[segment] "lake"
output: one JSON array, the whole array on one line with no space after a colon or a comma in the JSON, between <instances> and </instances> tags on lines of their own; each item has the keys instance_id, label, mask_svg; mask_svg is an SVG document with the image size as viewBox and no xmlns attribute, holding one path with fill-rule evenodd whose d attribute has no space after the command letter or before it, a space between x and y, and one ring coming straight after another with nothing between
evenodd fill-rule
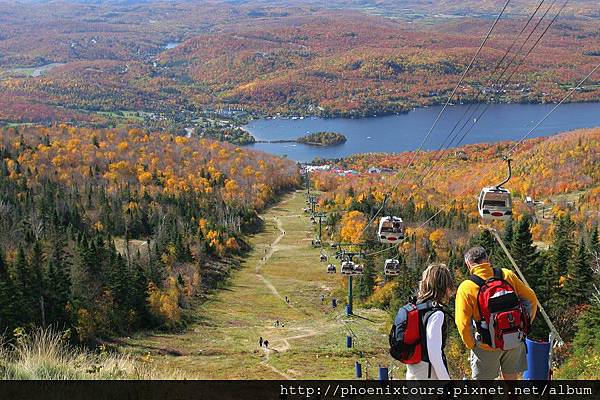
<instances>
[{"instance_id":1,"label":"lake","mask_svg":"<svg viewBox=\"0 0 600 400\"><path fill-rule=\"evenodd\" d=\"M288 157L298 161L310 161L316 157L327 158L345 157L356 153L377 152L399 152L417 149L441 109L441 106L416 109L406 114L358 119L337 118L327 119L308 117L301 119L260 119L251 121L245 128L258 140L294 139L309 133L321 131L331 131L341 133L347 137L347 143L331 147L317 147L292 143L258 143L248 146L254 149ZM503 141L519 139L525 134L555 106L554 104L492 104L466 137L462 144ZM530 137L537 137L550 135L579 128L600 126L600 103L574 103L561 105ZM424 146L425 150L437 150L459 118L462 117L468 105L456 105L448 107ZM483 104L474 115L479 115L484 108ZM474 122L472 118L467 128Z\"/></svg>"}]
</instances>

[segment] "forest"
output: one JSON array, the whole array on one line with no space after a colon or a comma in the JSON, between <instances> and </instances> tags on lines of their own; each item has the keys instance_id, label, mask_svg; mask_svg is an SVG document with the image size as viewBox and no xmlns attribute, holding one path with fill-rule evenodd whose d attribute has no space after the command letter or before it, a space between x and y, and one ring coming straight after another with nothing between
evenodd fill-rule
<instances>
[{"instance_id":1,"label":"forest","mask_svg":"<svg viewBox=\"0 0 600 400\"><path fill-rule=\"evenodd\" d=\"M58 125L50 127L4 128L0 134L0 324L6 332L34 326L50 326L67 332L74 342L92 343L99 339L126 334L144 328L177 328L185 325L185 309L198 301L206 289L214 287L237 264L236 257L246 250L245 235L261 227L256 212L277 199L278 195L297 186L299 182L296 163L262 153L249 151L206 139L193 139L137 129L98 130Z\"/></svg>"},{"instance_id":2,"label":"forest","mask_svg":"<svg viewBox=\"0 0 600 400\"><path fill-rule=\"evenodd\" d=\"M317 171L310 174L310 181L314 188L324 192L319 198L320 210L328 212L327 224L330 240L352 243L364 243L362 248L375 255L364 258L365 274L358 282L358 295L367 306L389 309L392 315L411 295L425 266L434 260L449 264L458 283L468 275L461 257L465 250L475 244L483 245L491 254L493 264L511 269L509 261L489 231L480 229L481 222L477 210L476 193L481 187L501 181L505 172L498 157L514 143L497 144L469 145L442 155L434 174L419 182L437 159L437 152L425 152L418 156L402 181L396 181L413 154L371 154L354 156L333 165L332 171ZM600 244L598 218L600 208L600 129L590 129L561 134L553 137L528 140L514 155L515 174L506 186L514 196L514 219L507 223L495 223L510 251L567 344L559 350L558 359L562 366L558 375L564 378L596 378L600 365L600 304L598 300L600 284ZM383 214L400 216L405 220L408 239L395 249L387 250L374 240L376 223L368 224L372 217L381 206L386 193L391 194ZM393 257L397 255L405 272L400 279L385 277L381 267L387 258ZM466 356L457 338L448 358L452 358L456 369L468 372ZM544 320L536 319L532 335L539 339L547 338L549 332ZM396 173L383 176L368 172L370 166L393 168ZM335 167L356 169L360 174L343 176ZM490 171L486 174L474 175L473 171ZM527 203L526 197L532 198L537 204ZM491 163L499 166L491 170L487 168Z\"/></svg>"},{"instance_id":3,"label":"forest","mask_svg":"<svg viewBox=\"0 0 600 400\"><path fill-rule=\"evenodd\" d=\"M171 132L183 132L186 127L196 127L197 116L210 108L240 108L259 116L271 115L368 116L405 112L415 107L442 103L466 66L487 26L485 18L493 7L489 2L467 6L461 18L433 18L434 8L425 5L427 18L415 20L385 18L384 8L393 14L399 8L379 2L371 8L364 3L355 10L342 9L347 1L334 2L328 7L290 2L294 7L257 1L241 5L212 0L196 8L185 2L154 2L152 7L114 3L56 3L49 7L34 2L0 14L0 121L7 123L75 122L92 127L113 127L128 123ZM491 74L495 62L511 43L512 33L524 24L522 4L516 4L507 11L512 16L499 26L457 95L457 102L551 102L559 100L580 76L595 63L597 28L589 22L590 4L582 0L573 2L532 53L511 78L505 90L482 78ZM598 83L592 80L569 101L598 100ZM533 35L539 35L556 10L552 9ZM228 133L219 129L206 135L227 139ZM75 20L61 18L75 9L82 17Z\"/></svg>"}]
</instances>

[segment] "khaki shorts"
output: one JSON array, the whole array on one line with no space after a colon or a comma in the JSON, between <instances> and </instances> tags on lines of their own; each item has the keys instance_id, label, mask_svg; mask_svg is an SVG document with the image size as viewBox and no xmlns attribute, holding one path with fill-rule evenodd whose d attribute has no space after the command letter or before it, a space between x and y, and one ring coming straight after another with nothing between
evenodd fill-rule
<instances>
[{"instance_id":1,"label":"khaki shorts","mask_svg":"<svg viewBox=\"0 0 600 400\"><path fill-rule=\"evenodd\" d=\"M499 377L500 371L507 374L521 373L527 370L527 360L525 343L515 349L504 351L490 351L477 347L472 349L469 357L472 373L472 378L476 380L493 380Z\"/></svg>"}]
</instances>

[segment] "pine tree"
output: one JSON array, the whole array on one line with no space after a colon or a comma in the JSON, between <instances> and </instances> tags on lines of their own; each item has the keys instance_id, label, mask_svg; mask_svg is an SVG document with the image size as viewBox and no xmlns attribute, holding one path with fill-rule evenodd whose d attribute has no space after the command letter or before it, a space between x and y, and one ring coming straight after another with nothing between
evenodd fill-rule
<instances>
[{"instance_id":1,"label":"pine tree","mask_svg":"<svg viewBox=\"0 0 600 400\"><path fill-rule=\"evenodd\" d=\"M512 239L510 245L512 256L524 275L531 288L536 292L539 285L539 281L542 274L542 265L539 260L536 248L533 244L533 241L530 229L530 221L528 217L524 217L519 220L512 235Z\"/></svg>"},{"instance_id":2,"label":"pine tree","mask_svg":"<svg viewBox=\"0 0 600 400\"><path fill-rule=\"evenodd\" d=\"M597 272L594 275L594 280L597 284L600 280L600 236L597 224L593 229L590 235L589 242L589 246L588 246L591 257L591 262L592 270Z\"/></svg>"},{"instance_id":3,"label":"pine tree","mask_svg":"<svg viewBox=\"0 0 600 400\"><path fill-rule=\"evenodd\" d=\"M568 276L563 287L563 291L565 298L569 305L575 305L589 302L592 288L592 281L593 277L586 246L583 238L581 238L579 245L575 253L575 257L571 263L569 263Z\"/></svg>"},{"instance_id":4,"label":"pine tree","mask_svg":"<svg viewBox=\"0 0 600 400\"><path fill-rule=\"evenodd\" d=\"M372 290L375 284L375 275L376 275L372 259L367 259L364 268L364 273L360 280L358 278L357 291L357 295L360 300L364 300L368 298L372 294Z\"/></svg>"},{"instance_id":5,"label":"pine tree","mask_svg":"<svg viewBox=\"0 0 600 400\"><path fill-rule=\"evenodd\" d=\"M564 282L568 274L568 268L573 252L575 246L573 236L573 222L568 214L558 218L555 228L554 239L550 252L550 262L545 266L544 273L544 278L547 288L549 308L555 308L561 305L563 296L562 291Z\"/></svg>"},{"instance_id":6,"label":"pine tree","mask_svg":"<svg viewBox=\"0 0 600 400\"><path fill-rule=\"evenodd\" d=\"M47 305L47 321L59 326L67 325L68 319L66 308L67 304L71 301L71 290L70 267L69 260L64 250L65 244L62 235L56 234L53 240L51 252L48 258L48 264L47 271L48 276Z\"/></svg>"},{"instance_id":7,"label":"pine tree","mask_svg":"<svg viewBox=\"0 0 600 400\"><path fill-rule=\"evenodd\" d=\"M131 274L131 284L129 288L129 302L128 307L135 312L138 317L138 323L144 324L149 322L150 320L147 307L147 290L149 282L144 271L139 262L135 262Z\"/></svg>"},{"instance_id":8,"label":"pine tree","mask_svg":"<svg viewBox=\"0 0 600 400\"><path fill-rule=\"evenodd\" d=\"M18 247L17 253L14 265L15 301L20 312L20 322L29 323L33 319L32 317L34 313L35 301L32 297L32 275L22 247Z\"/></svg>"},{"instance_id":9,"label":"pine tree","mask_svg":"<svg viewBox=\"0 0 600 400\"><path fill-rule=\"evenodd\" d=\"M44 269L44 255L39 241L35 241L33 246L29 263L31 272L31 295L33 309L34 321L36 324L46 325L46 303L47 299L45 299L46 287L46 275Z\"/></svg>"},{"instance_id":10,"label":"pine tree","mask_svg":"<svg viewBox=\"0 0 600 400\"><path fill-rule=\"evenodd\" d=\"M503 235L503 240L510 251L513 241L514 227L512 218L505 222L505 229Z\"/></svg>"},{"instance_id":11,"label":"pine tree","mask_svg":"<svg viewBox=\"0 0 600 400\"><path fill-rule=\"evenodd\" d=\"M15 288L11 277L10 276L4 257L2 250L0 248L0 327L9 331L11 331L17 324L17 310L15 300Z\"/></svg>"}]
</instances>

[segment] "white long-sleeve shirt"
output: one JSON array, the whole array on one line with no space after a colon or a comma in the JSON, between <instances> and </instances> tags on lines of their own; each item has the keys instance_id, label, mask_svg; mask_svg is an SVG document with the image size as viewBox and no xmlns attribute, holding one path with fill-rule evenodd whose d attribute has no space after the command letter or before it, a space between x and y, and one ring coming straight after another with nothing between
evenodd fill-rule
<instances>
[{"instance_id":1,"label":"white long-sleeve shirt","mask_svg":"<svg viewBox=\"0 0 600 400\"><path fill-rule=\"evenodd\" d=\"M435 311L429 318L427 322L426 331L427 349L429 358L431 365L431 377L428 377L429 371L429 363L424 361L414 364L407 365L407 369L406 380L451 380L447 369L443 361L442 336L442 332L445 315L442 311Z\"/></svg>"}]
</instances>

